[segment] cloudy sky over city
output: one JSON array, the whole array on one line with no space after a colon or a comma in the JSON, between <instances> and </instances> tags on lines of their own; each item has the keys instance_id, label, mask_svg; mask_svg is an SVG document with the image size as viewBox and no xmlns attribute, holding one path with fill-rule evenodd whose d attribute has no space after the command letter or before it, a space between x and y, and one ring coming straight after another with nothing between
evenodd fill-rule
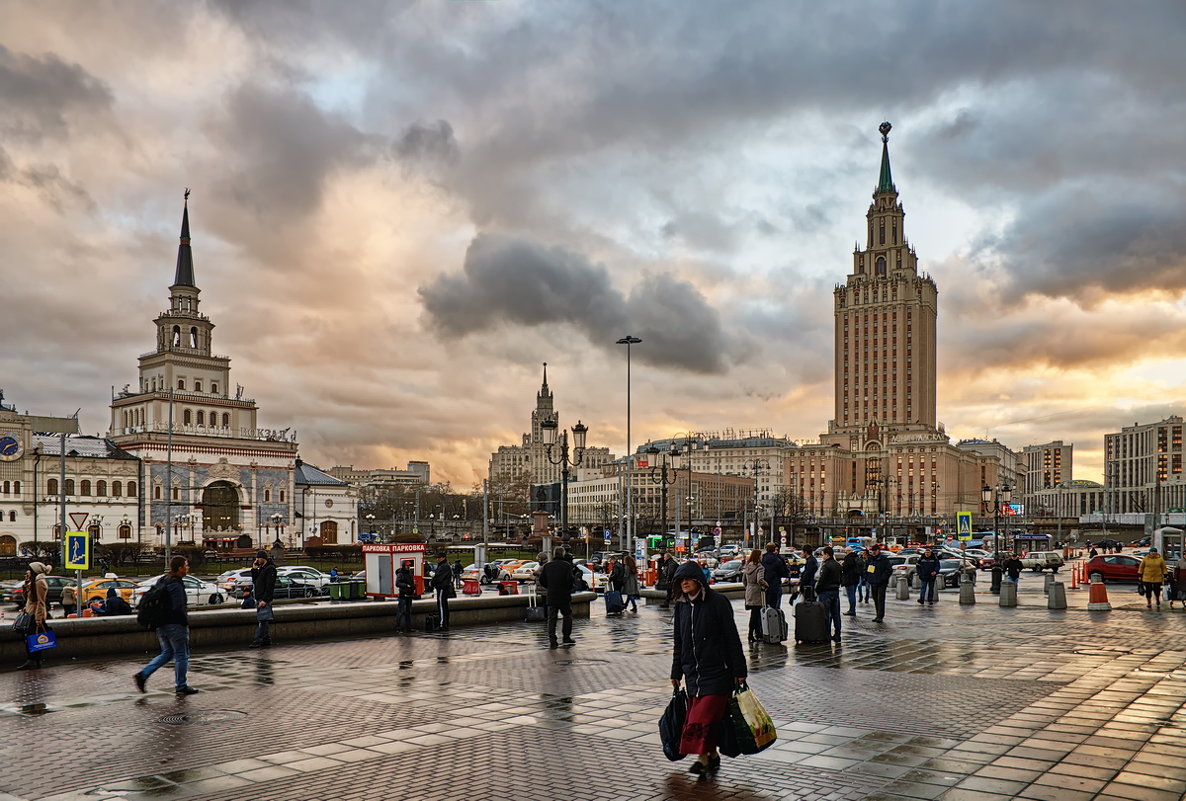
<instances>
[{"instance_id":1,"label":"cloudy sky over city","mask_svg":"<svg viewBox=\"0 0 1186 801\"><path fill-rule=\"evenodd\" d=\"M195 270L218 353L232 356L232 379L260 403L262 427L295 427L308 462L383 467L430 459L436 477L466 488L482 478L489 453L525 431L545 360L563 424L587 423L590 443L625 450L625 352L616 339L634 334L634 441L686 432L763 429L810 442L832 418L832 288L848 274L878 171L880 121L891 120L890 152L911 243L939 287L939 416L952 438L995 437L1013 448L1057 438L1076 443L1076 477L1100 478L1102 433L1183 412L1186 341L1186 168L1181 143L1186 124L1186 6L1179 2L647 2L201 2L168 4L0 1L0 337L0 384L7 402L36 414L81 414L85 432L106 433L111 390L137 381L136 357L154 347L153 317L168 305L184 188L189 187Z\"/></svg>"}]
</instances>

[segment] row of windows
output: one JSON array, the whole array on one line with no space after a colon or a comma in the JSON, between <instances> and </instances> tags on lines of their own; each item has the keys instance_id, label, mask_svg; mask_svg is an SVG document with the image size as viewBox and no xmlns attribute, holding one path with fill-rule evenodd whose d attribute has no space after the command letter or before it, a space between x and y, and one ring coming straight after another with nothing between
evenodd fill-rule
<instances>
[{"instance_id":1,"label":"row of windows","mask_svg":"<svg viewBox=\"0 0 1186 801\"><path fill-rule=\"evenodd\" d=\"M163 377L154 377L142 387L142 391L146 391L150 390L154 392L158 390L165 391L167 387ZM187 383L185 378L178 378L176 390L181 391L187 391ZM193 391L198 392L203 392L203 382L199 379L195 379L193 383ZM210 387L210 393L215 395L219 394L219 384L216 382L211 382Z\"/></svg>"},{"instance_id":2,"label":"row of windows","mask_svg":"<svg viewBox=\"0 0 1186 801\"><path fill-rule=\"evenodd\" d=\"M0 489L4 495L14 494L19 495L21 494L21 481L4 481Z\"/></svg>"},{"instance_id":3,"label":"row of windows","mask_svg":"<svg viewBox=\"0 0 1186 801\"><path fill-rule=\"evenodd\" d=\"M104 480L99 480L94 483L92 493L92 482L87 478L78 483L78 495L108 497L108 482ZM137 486L135 481L127 481L126 486L120 481L113 481L110 485L110 497L125 497L125 489L127 497L135 497L137 493ZM46 485L46 495L59 495L59 480L55 478L49 478ZM76 484L74 479L65 479L65 495L70 496L75 495Z\"/></svg>"},{"instance_id":4,"label":"row of windows","mask_svg":"<svg viewBox=\"0 0 1186 801\"><path fill-rule=\"evenodd\" d=\"M153 486L153 500L163 500L163 488L159 483ZM263 503L271 503L272 499L272 489L264 489L263 494ZM180 487L173 487L171 493L171 500L176 501L180 501ZM279 490L279 503L286 503L286 490ZM129 481L129 495L134 491L134 485Z\"/></svg>"},{"instance_id":5,"label":"row of windows","mask_svg":"<svg viewBox=\"0 0 1186 801\"><path fill-rule=\"evenodd\" d=\"M203 410L196 411L196 426L206 426L208 420L211 427L217 426L218 418L218 412L211 410L208 417ZM189 426L194 424L195 414L189 409L183 410L183 425ZM223 413L221 427L226 428L230 427L230 413Z\"/></svg>"}]
</instances>

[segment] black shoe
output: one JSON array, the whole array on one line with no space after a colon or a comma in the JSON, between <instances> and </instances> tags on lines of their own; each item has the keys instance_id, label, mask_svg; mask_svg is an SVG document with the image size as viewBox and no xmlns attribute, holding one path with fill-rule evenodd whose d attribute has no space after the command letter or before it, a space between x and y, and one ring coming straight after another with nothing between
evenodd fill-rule
<instances>
[{"instance_id":1,"label":"black shoe","mask_svg":"<svg viewBox=\"0 0 1186 801\"><path fill-rule=\"evenodd\" d=\"M918 599L918 604L922 605L923 603L924 605L924 599L920 599L922 598Z\"/></svg>"},{"instance_id":2,"label":"black shoe","mask_svg":"<svg viewBox=\"0 0 1186 801\"><path fill-rule=\"evenodd\" d=\"M879 617L872 619L872 622L882 622L883 620L883 618Z\"/></svg>"},{"instance_id":3,"label":"black shoe","mask_svg":"<svg viewBox=\"0 0 1186 801\"><path fill-rule=\"evenodd\" d=\"M40 663L30 659L27 660L19 666L18 666L17 670L22 670L37 669L41 667Z\"/></svg>"},{"instance_id":4,"label":"black shoe","mask_svg":"<svg viewBox=\"0 0 1186 801\"><path fill-rule=\"evenodd\" d=\"M700 775L704 774L710 769L698 760L689 767L689 772L693 774Z\"/></svg>"},{"instance_id":5,"label":"black shoe","mask_svg":"<svg viewBox=\"0 0 1186 801\"><path fill-rule=\"evenodd\" d=\"M575 640L569 637L566 637L561 641L565 644L576 644Z\"/></svg>"},{"instance_id":6,"label":"black shoe","mask_svg":"<svg viewBox=\"0 0 1186 801\"><path fill-rule=\"evenodd\" d=\"M833 642L838 643L842 642L841 641L841 637L840 636L836 636L832 638Z\"/></svg>"},{"instance_id":7,"label":"black shoe","mask_svg":"<svg viewBox=\"0 0 1186 801\"><path fill-rule=\"evenodd\" d=\"M134 681L136 686L140 693L146 693L146 677L140 673L134 674Z\"/></svg>"},{"instance_id":8,"label":"black shoe","mask_svg":"<svg viewBox=\"0 0 1186 801\"><path fill-rule=\"evenodd\" d=\"M719 770L721 763L721 759L719 754L712 754L709 758L708 769L714 772Z\"/></svg>"},{"instance_id":9,"label":"black shoe","mask_svg":"<svg viewBox=\"0 0 1186 801\"><path fill-rule=\"evenodd\" d=\"M200 691L198 689L188 685L184 685L176 689L175 691L177 695L190 695L198 693Z\"/></svg>"},{"instance_id":10,"label":"black shoe","mask_svg":"<svg viewBox=\"0 0 1186 801\"><path fill-rule=\"evenodd\" d=\"M844 613L847 616L857 617L855 611L852 611Z\"/></svg>"},{"instance_id":11,"label":"black shoe","mask_svg":"<svg viewBox=\"0 0 1186 801\"><path fill-rule=\"evenodd\" d=\"M549 643L549 649L555 649L559 648L559 642L555 640L551 640Z\"/></svg>"},{"instance_id":12,"label":"black shoe","mask_svg":"<svg viewBox=\"0 0 1186 801\"><path fill-rule=\"evenodd\" d=\"M250 648L262 648L271 646L271 642L269 639L264 641L252 641L249 645Z\"/></svg>"}]
</instances>

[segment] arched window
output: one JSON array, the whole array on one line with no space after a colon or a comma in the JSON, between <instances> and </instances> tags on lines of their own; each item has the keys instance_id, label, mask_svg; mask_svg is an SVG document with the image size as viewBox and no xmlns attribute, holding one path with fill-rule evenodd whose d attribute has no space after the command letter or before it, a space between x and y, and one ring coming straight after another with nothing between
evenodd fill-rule
<instances>
[{"instance_id":1,"label":"arched window","mask_svg":"<svg viewBox=\"0 0 1186 801\"><path fill-rule=\"evenodd\" d=\"M192 416L191 411L187 409L183 413L183 425L188 426L192 424Z\"/></svg>"},{"instance_id":2,"label":"arched window","mask_svg":"<svg viewBox=\"0 0 1186 801\"><path fill-rule=\"evenodd\" d=\"M132 535L132 530L131 526L126 524L120 526L118 530L118 537L121 539L131 539Z\"/></svg>"},{"instance_id":3,"label":"arched window","mask_svg":"<svg viewBox=\"0 0 1186 801\"><path fill-rule=\"evenodd\" d=\"M177 389L183 391L186 389L185 381L184 377L177 380Z\"/></svg>"},{"instance_id":4,"label":"arched window","mask_svg":"<svg viewBox=\"0 0 1186 801\"><path fill-rule=\"evenodd\" d=\"M96 495L100 497L107 497L107 482L103 480L96 481Z\"/></svg>"},{"instance_id":5,"label":"arched window","mask_svg":"<svg viewBox=\"0 0 1186 801\"><path fill-rule=\"evenodd\" d=\"M203 411L199 410L197 413L197 426L205 426L205 415Z\"/></svg>"},{"instance_id":6,"label":"arched window","mask_svg":"<svg viewBox=\"0 0 1186 801\"><path fill-rule=\"evenodd\" d=\"M122 491L122 482L118 481L113 481L111 488L111 493L113 497L121 497Z\"/></svg>"},{"instance_id":7,"label":"arched window","mask_svg":"<svg viewBox=\"0 0 1186 801\"><path fill-rule=\"evenodd\" d=\"M210 427L215 427L217 424L217 412L214 410L210 410L208 414L208 420Z\"/></svg>"},{"instance_id":8,"label":"arched window","mask_svg":"<svg viewBox=\"0 0 1186 801\"><path fill-rule=\"evenodd\" d=\"M174 502L179 500L179 487L172 487L171 498Z\"/></svg>"},{"instance_id":9,"label":"arched window","mask_svg":"<svg viewBox=\"0 0 1186 801\"><path fill-rule=\"evenodd\" d=\"M15 522L16 520L16 512L14 511L10 511L9 514L9 521L11 522Z\"/></svg>"},{"instance_id":10,"label":"arched window","mask_svg":"<svg viewBox=\"0 0 1186 801\"><path fill-rule=\"evenodd\" d=\"M285 503L286 494L285 490L281 490L279 494L279 502L283 504L284 503Z\"/></svg>"},{"instance_id":11,"label":"arched window","mask_svg":"<svg viewBox=\"0 0 1186 801\"><path fill-rule=\"evenodd\" d=\"M197 350L198 344L198 336L196 327L190 327L190 347Z\"/></svg>"},{"instance_id":12,"label":"arched window","mask_svg":"<svg viewBox=\"0 0 1186 801\"><path fill-rule=\"evenodd\" d=\"M91 484L90 480L81 480L81 496L91 496Z\"/></svg>"},{"instance_id":13,"label":"arched window","mask_svg":"<svg viewBox=\"0 0 1186 801\"><path fill-rule=\"evenodd\" d=\"M271 503L271 489L264 489L264 503Z\"/></svg>"},{"instance_id":14,"label":"arched window","mask_svg":"<svg viewBox=\"0 0 1186 801\"><path fill-rule=\"evenodd\" d=\"M202 388L203 386L201 380L194 380L194 391L199 393L203 391Z\"/></svg>"},{"instance_id":15,"label":"arched window","mask_svg":"<svg viewBox=\"0 0 1186 801\"><path fill-rule=\"evenodd\" d=\"M876 261L876 276L886 276L886 262L885 258L879 256Z\"/></svg>"},{"instance_id":16,"label":"arched window","mask_svg":"<svg viewBox=\"0 0 1186 801\"><path fill-rule=\"evenodd\" d=\"M162 496L162 489L159 485L155 485L153 489L154 495L154 500L161 500Z\"/></svg>"},{"instance_id":17,"label":"arched window","mask_svg":"<svg viewBox=\"0 0 1186 801\"><path fill-rule=\"evenodd\" d=\"M211 393L217 395L219 391L217 383L212 383L211 386Z\"/></svg>"},{"instance_id":18,"label":"arched window","mask_svg":"<svg viewBox=\"0 0 1186 801\"><path fill-rule=\"evenodd\" d=\"M157 389L157 383L155 378L151 380L151 391L156 393Z\"/></svg>"},{"instance_id":19,"label":"arched window","mask_svg":"<svg viewBox=\"0 0 1186 801\"><path fill-rule=\"evenodd\" d=\"M13 481L13 490L14 494L19 495L21 494L21 481Z\"/></svg>"},{"instance_id":20,"label":"arched window","mask_svg":"<svg viewBox=\"0 0 1186 801\"><path fill-rule=\"evenodd\" d=\"M127 497L135 497L137 493L137 487L136 482L130 480L127 484Z\"/></svg>"},{"instance_id":21,"label":"arched window","mask_svg":"<svg viewBox=\"0 0 1186 801\"><path fill-rule=\"evenodd\" d=\"M175 325L172 330L172 345L175 347L179 347L181 344L181 336L180 327Z\"/></svg>"},{"instance_id":22,"label":"arched window","mask_svg":"<svg viewBox=\"0 0 1186 801\"><path fill-rule=\"evenodd\" d=\"M58 479L52 478L47 480L46 491L47 495L59 495L59 484Z\"/></svg>"},{"instance_id":23,"label":"arched window","mask_svg":"<svg viewBox=\"0 0 1186 801\"><path fill-rule=\"evenodd\" d=\"M229 413L223 413L222 418L222 428L230 428L230 417Z\"/></svg>"},{"instance_id":24,"label":"arched window","mask_svg":"<svg viewBox=\"0 0 1186 801\"><path fill-rule=\"evenodd\" d=\"M10 481L4 481L2 487L2 492L6 495L10 493Z\"/></svg>"},{"instance_id":25,"label":"arched window","mask_svg":"<svg viewBox=\"0 0 1186 801\"><path fill-rule=\"evenodd\" d=\"M73 496L75 493L75 483L73 479L65 479L65 494L68 496Z\"/></svg>"}]
</instances>

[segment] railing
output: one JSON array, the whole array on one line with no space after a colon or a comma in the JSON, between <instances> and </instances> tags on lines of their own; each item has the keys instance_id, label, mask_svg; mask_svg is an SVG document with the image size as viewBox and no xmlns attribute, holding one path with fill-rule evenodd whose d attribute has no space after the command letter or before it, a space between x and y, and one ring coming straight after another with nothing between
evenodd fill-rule
<instances>
[{"instance_id":1,"label":"railing","mask_svg":"<svg viewBox=\"0 0 1186 801\"><path fill-rule=\"evenodd\" d=\"M225 395L217 394L196 392L187 390L173 390L172 394L175 399L207 401L212 399L221 402L230 401L246 405L256 404L253 398L230 397ZM140 392L122 392L117 396L121 399L145 395L160 396L167 399L171 392L167 388Z\"/></svg>"}]
</instances>

